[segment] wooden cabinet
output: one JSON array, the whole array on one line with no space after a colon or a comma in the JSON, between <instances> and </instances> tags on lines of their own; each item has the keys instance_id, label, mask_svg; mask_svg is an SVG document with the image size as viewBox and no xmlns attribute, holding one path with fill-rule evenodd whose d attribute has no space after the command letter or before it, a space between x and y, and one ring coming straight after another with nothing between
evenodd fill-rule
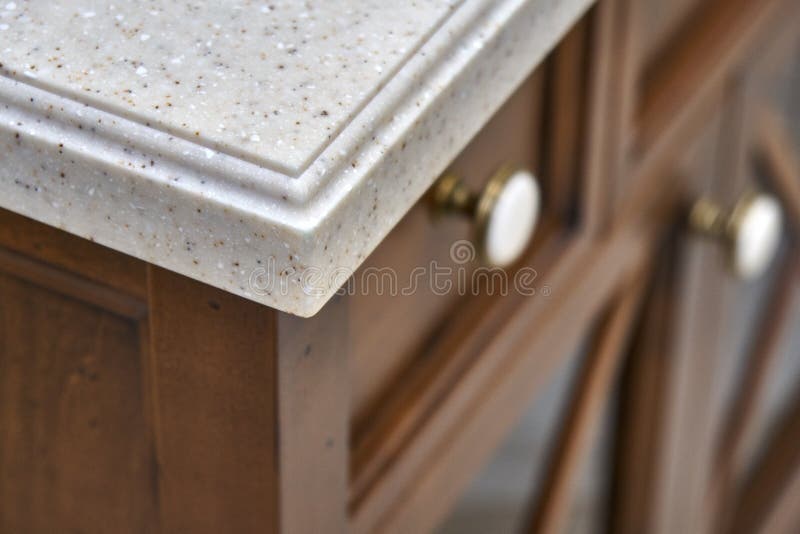
<instances>
[{"instance_id":1,"label":"wooden cabinet","mask_svg":"<svg viewBox=\"0 0 800 534\"><path fill-rule=\"evenodd\" d=\"M478 264L453 255L453 246L471 237L469 221L434 217L427 195L409 212L333 301L311 320L291 317L5 211L0 212L0 532L427 532L444 521L493 454L564 369L573 369L556 424L547 433L523 516L530 532L565 532L579 478L593 469L590 450L606 438L614 458L602 457L609 488L598 532L788 532L799 525L800 456L797 452L800 357L788 338L797 316L797 229L800 225L800 105L800 8L790 0L711 0L705 1L601 0L589 10L449 167L477 189L506 162L524 164L540 177L545 213L525 258L505 273L506 292L471 278ZM758 282L737 282L727 267L724 245L693 234L686 223L690 206L702 196L728 207L754 187L778 198L787 233L774 266ZM449 269L449 291L430 287L433 266ZM518 273L528 273L527 293L512 285Z\"/></svg>"}]
</instances>

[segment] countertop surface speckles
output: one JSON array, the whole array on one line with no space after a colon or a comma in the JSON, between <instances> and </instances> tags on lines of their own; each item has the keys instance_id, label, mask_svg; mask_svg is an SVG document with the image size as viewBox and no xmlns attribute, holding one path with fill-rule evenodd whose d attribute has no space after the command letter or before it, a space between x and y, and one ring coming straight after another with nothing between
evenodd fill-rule
<instances>
[{"instance_id":1,"label":"countertop surface speckles","mask_svg":"<svg viewBox=\"0 0 800 534\"><path fill-rule=\"evenodd\" d=\"M0 18L3 24L3 60L33 83L54 91L178 134L193 137L205 145L296 175L451 10L457 0L417 0L407 3L375 0L245 1L196 0L189 2L175 2L131 0L71 2L38 0L4 4L0 1Z\"/></svg>"},{"instance_id":2,"label":"countertop surface speckles","mask_svg":"<svg viewBox=\"0 0 800 534\"><path fill-rule=\"evenodd\" d=\"M436 177L582 13L592 0L415 0L407 3L366 0L153 2L122 0L41 0L0 2L0 205L135 256L284 311L306 316L317 311L399 220Z\"/></svg>"}]
</instances>

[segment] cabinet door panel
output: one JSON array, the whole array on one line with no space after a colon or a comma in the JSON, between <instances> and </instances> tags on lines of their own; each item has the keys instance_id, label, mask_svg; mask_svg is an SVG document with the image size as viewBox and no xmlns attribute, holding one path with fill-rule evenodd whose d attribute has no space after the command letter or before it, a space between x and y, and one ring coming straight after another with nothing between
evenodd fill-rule
<instances>
[{"instance_id":1,"label":"cabinet door panel","mask_svg":"<svg viewBox=\"0 0 800 534\"><path fill-rule=\"evenodd\" d=\"M713 395L717 386L715 370L719 360L719 332L724 318L719 307L724 277L724 259L718 247L686 234L682 211L678 209L670 217L670 231L657 253L655 283L642 318L643 324L628 365L623 393L618 460L618 479L612 514L615 532L696 532L702 513L704 491L710 477L713 437ZM680 183L686 200L712 195L725 186L718 181L723 134L730 126L719 105L705 128L690 140L668 176Z\"/></svg>"},{"instance_id":2,"label":"cabinet door panel","mask_svg":"<svg viewBox=\"0 0 800 534\"><path fill-rule=\"evenodd\" d=\"M731 289L741 315L749 314L750 318L729 326L731 352L738 355L741 362L731 395L724 434L720 436L720 483L713 493L723 521L743 532L769 531L780 523L785 532L800 520L795 511L797 493L791 494L791 481L800 481L800 461L792 451L796 449L796 415L800 398L800 354L797 350L798 339L793 327L799 314L797 237L800 224L800 114L796 97L800 88L800 21L788 17L762 44L750 63L742 67L738 92L744 114L742 139L744 156L739 172L751 183L774 194L783 203L785 228L784 253L767 277L753 284L737 284ZM764 296L760 299L752 298L759 292Z\"/></svg>"},{"instance_id":3,"label":"cabinet door panel","mask_svg":"<svg viewBox=\"0 0 800 534\"><path fill-rule=\"evenodd\" d=\"M728 266L725 239L699 239L687 233L679 212L675 216L674 250L664 249L658 262L668 266L660 300L654 300L645 325L656 332L635 351L631 364L621 442L619 493L616 500L614 519L617 530L628 532L726 532L738 522L748 520L749 532L757 531L756 516L763 526L772 520L767 511L782 499L776 474L782 469L769 457L786 447L772 438L790 435L795 430L771 429L796 407L798 357L789 345L788 327L796 320L795 298L797 275L796 237L800 195L792 127L799 119L792 113L798 88L793 61L797 49L797 21L788 17L784 24L772 20L767 32L748 32L749 45L727 59L727 66L719 71L715 99L688 105L709 110L716 104L715 120L705 126L701 136L677 135L692 131L691 114L680 116L683 105L676 100L671 106L677 118L664 121L661 135L654 136L653 153L644 155L645 166L657 177L655 161L666 167L666 151L683 152L682 162L670 175L686 178L686 204L703 195L728 210L749 190L773 194L782 205L786 225L780 250L768 271L756 279L738 279ZM773 120L767 132L771 162L763 162L764 109ZM798 467L786 462L784 483L788 485ZM658 106L650 106L643 123L653 125ZM685 77L672 77L680 88L697 87ZM691 73L691 68L674 67L681 61L673 61L674 73ZM711 75L702 72L700 84Z\"/></svg>"},{"instance_id":4,"label":"cabinet door panel","mask_svg":"<svg viewBox=\"0 0 800 534\"><path fill-rule=\"evenodd\" d=\"M139 322L60 295L14 277L0 274L0 531L41 533L60 532L149 532L153 529L156 469L145 418Z\"/></svg>"}]
</instances>

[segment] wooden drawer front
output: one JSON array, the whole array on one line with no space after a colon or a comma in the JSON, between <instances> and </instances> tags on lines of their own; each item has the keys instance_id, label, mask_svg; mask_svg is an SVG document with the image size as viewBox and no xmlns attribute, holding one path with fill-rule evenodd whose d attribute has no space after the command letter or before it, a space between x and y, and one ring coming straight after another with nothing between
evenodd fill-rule
<instances>
[{"instance_id":1,"label":"wooden drawer front","mask_svg":"<svg viewBox=\"0 0 800 534\"><path fill-rule=\"evenodd\" d=\"M410 279L415 268L428 268L433 264L452 269L453 289L437 294L428 283L400 296L355 290L350 298L351 319L350 360L354 386L352 408L351 514L355 532L370 532L380 526L392 532L426 531L435 525L518 418L537 389L545 385L551 373L575 351L575 346L610 293L644 258L645 245L638 235L624 233L596 244L589 234L604 211L599 173L590 173L600 155L595 146L603 128L588 128L600 75L591 65L596 49L598 15L594 9L576 26L451 165L473 188L479 188L497 167L509 162L526 164L539 176L544 198L544 213L527 256L507 274L507 295L482 279L472 278L477 264L460 262L451 252L452 245L470 237L469 223L455 219L433 220L427 198L411 211L353 278L357 284L370 272L390 269L400 282ZM515 275L530 272L529 293L517 291ZM471 280L459 291L458 276Z\"/></svg>"},{"instance_id":2,"label":"wooden drawer front","mask_svg":"<svg viewBox=\"0 0 800 534\"><path fill-rule=\"evenodd\" d=\"M435 216L429 194L413 208L359 270L350 282L352 323L357 332L352 338L352 365L354 376L353 410L356 420L363 419L387 387L430 340L431 336L470 298L482 291L471 283L485 281L474 274L481 265L479 258L468 261L456 256L458 244L473 240L473 224L467 217ZM510 269L511 279L519 267L535 268L536 258L553 241L568 238L579 223L585 200L585 184L581 182L582 156L585 135L586 73L582 61L589 43L584 21L566 38L564 42L520 87L447 170L460 176L473 191L479 191L497 170L508 164L524 166L536 175L543 194L542 215L526 258ZM415 270L432 271L433 266L451 270L452 276L442 278L442 288L435 288L430 276L415 280Z\"/></svg>"},{"instance_id":3,"label":"wooden drawer front","mask_svg":"<svg viewBox=\"0 0 800 534\"><path fill-rule=\"evenodd\" d=\"M358 334L352 336L353 406L356 419L362 419L376 400L412 357L426 346L431 335L451 314L468 293L472 293L472 287L455 288L456 276L443 276L441 281L431 279L427 270L437 267L461 272L465 281L471 279L479 260L469 260L477 254L471 243L471 223L467 218L453 217L435 218L429 198L423 198L370 257L351 281L354 294L351 305L351 321ZM511 161L527 166L541 176L537 153L539 138L542 83L541 75L537 72L514 96L453 166L454 171L462 175L473 190L478 190L497 168ZM396 273L397 287L377 287L377 283L386 283L370 273ZM426 274L419 282L413 278L417 268L425 269ZM462 246L466 261L454 257L459 251Z\"/></svg>"},{"instance_id":4,"label":"wooden drawer front","mask_svg":"<svg viewBox=\"0 0 800 534\"><path fill-rule=\"evenodd\" d=\"M358 333L352 336L353 406L356 419L361 419L382 392L412 356L420 351L439 324L448 317L465 292L457 288L447 291L445 285L455 282L455 277L442 277L441 291L431 287L432 280L427 274L420 280L414 280L416 268L428 269L435 265L445 269L461 269L470 279L478 260L460 263L452 257L461 240L471 240L471 222L465 217L443 217L435 219L429 198L423 198L369 258L350 282L354 293L351 305L351 320ZM540 137L542 78L538 72L523 85L453 167L474 190L479 190L496 169L509 162L525 165L541 175L537 154ZM380 287L384 273L396 274L396 287ZM463 252L470 257L476 252L465 243Z\"/></svg>"},{"instance_id":5,"label":"wooden drawer front","mask_svg":"<svg viewBox=\"0 0 800 534\"><path fill-rule=\"evenodd\" d=\"M400 296L357 287L350 304L352 329L350 357L353 380L352 412L353 416L353 496L357 523L362 499L369 499L368 487L377 482L391 455L399 453L416 433L415 429L433 408L435 396L444 394L453 384L454 376L448 366L462 368L467 364L450 359L453 349L433 350L438 340L446 339L452 325L469 314L489 312L490 306L497 309L509 305L514 295L488 297L486 288L472 287L472 276L480 264L478 260L463 262L455 257L457 247L464 247L468 259L475 251L462 242L471 239L471 222L457 217L435 218L432 214L430 199L426 197L409 213L352 278L356 282L373 272L384 272L388 267L402 284L412 279L414 270L422 266L426 273L418 288L407 292L399 288ZM527 166L540 177L545 198L545 206L549 206L550 182L543 175L540 154L543 129L544 69L539 68L520 88L450 168L460 174L473 190L478 190L499 166L512 162ZM558 232L566 231L563 220L547 207L547 211L539 226L533 249L539 249ZM447 276L449 290L438 290L433 287L428 268L451 269L453 276ZM415 412L411 420L401 421L400 406L406 406ZM370 520L363 520L363 531L370 531L376 525ZM524 261L524 266L534 266L535 250ZM482 300L488 306L480 312L471 301ZM461 288L455 287L459 277L470 282ZM366 507L387 507L391 498L384 502Z\"/></svg>"}]
</instances>

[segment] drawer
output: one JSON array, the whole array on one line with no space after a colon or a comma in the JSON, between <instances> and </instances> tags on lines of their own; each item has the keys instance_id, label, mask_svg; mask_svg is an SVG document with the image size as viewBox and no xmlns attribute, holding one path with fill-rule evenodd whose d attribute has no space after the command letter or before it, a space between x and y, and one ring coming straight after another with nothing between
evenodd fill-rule
<instances>
[{"instance_id":1,"label":"drawer","mask_svg":"<svg viewBox=\"0 0 800 534\"><path fill-rule=\"evenodd\" d=\"M371 532L380 525L388 531L427 531L442 519L462 491L521 416L535 392L572 354L594 314L628 271L642 259L644 246L629 236L597 244L587 236L591 211L601 212L605 197L589 193L601 187L586 171L595 162L589 152L598 129L587 128L596 79L585 65L591 62L596 13L593 9L519 88L446 171L461 176L471 189L478 191L498 168L510 163L525 165L539 178L543 199L541 220L524 259L504 271L490 271L505 279L507 291L499 290L500 279L475 276L485 272L478 261L463 261L454 248L470 238L472 231L469 220L432 215L432 192L420 201L354 275L350 295L350 370L354 386L351 401L351 513L355 532ZM413 278L414 269L450 268L452 287L447 291L435 291L427 281L405 294L402 283ZM373 284L380 278L399 282L395 290L381 293L361 283L369 278ZM447 443L450 453L442 457Z\"/></svg>"},{"instance_id":2,"label":"drawer","mask_svg":"<svg viewBox=\"0 0 800 534\"><path fill-rule=\"evenodd\" d=\"M468 217L438 216L434 207L433 192L429 191L370 256L345 288L351 295L351 322L358 331L352 336L351 365L354 375L353 411L357 420L361 420L401 370L406 367L464 301L478 293L480 288L456 284L458 274L471 283L476 269L487 266L480 261L478 247L474 240L474 225ZM579 222L585 184L581 183L581 149L586 133L582 119L587 96L583 86L586 81L581 59L588 45L584 22L535 70L443 173L459 176L471 191L480 191L497 171L509 165L527 168L536 176L542 194L541 215L532 241L523 260L509 268L512 277L519 268L535 268L535 260L551 242L569 240ZM435 291L428 278L414 282L414 270L421 267L429 269L437 266L452 271L453 291ZM470 261L454 256L460 243L472 248L466 252Z\"/></svg>"},{"instance_id":3,"label":"drawer","mask_svg":"<svg viewBox=\"0 0 800 534\"><path fill-rule=\"evenodd\" d=\"M431 279L427 276L420 282L414 280L414 270L421 267L427 270L434 267L461 272L462 277L470 278L480 264L471 236L472 223L467 217L436 217L429 194L418 203L370 257L349 282L352 291L351 320L356 330L351 338L351 365L354 374L352 404L356 420L364 419L378 398L398 375L428 343L430 338L452 314L472 288L465 287L439 291L431 287ZM543 82L541 69L523 85L453 164L452 171L460 174L471 189L478 191L495 170L510 162L521 164L532 170L541 180L542 174L538 153L541 140ZM540 234L557 226L559 218L548 208L548 192L544 193L545 213L536 231ZM390 287L378 287L379 283L389 283L378 276L394 277ZM455 276L447 276L441 282L448 285L458 282ZM466 257L453 259L452 254L463 253ZM540 235L534 247L545 237Z\"/></svg>"}]
</instances>

